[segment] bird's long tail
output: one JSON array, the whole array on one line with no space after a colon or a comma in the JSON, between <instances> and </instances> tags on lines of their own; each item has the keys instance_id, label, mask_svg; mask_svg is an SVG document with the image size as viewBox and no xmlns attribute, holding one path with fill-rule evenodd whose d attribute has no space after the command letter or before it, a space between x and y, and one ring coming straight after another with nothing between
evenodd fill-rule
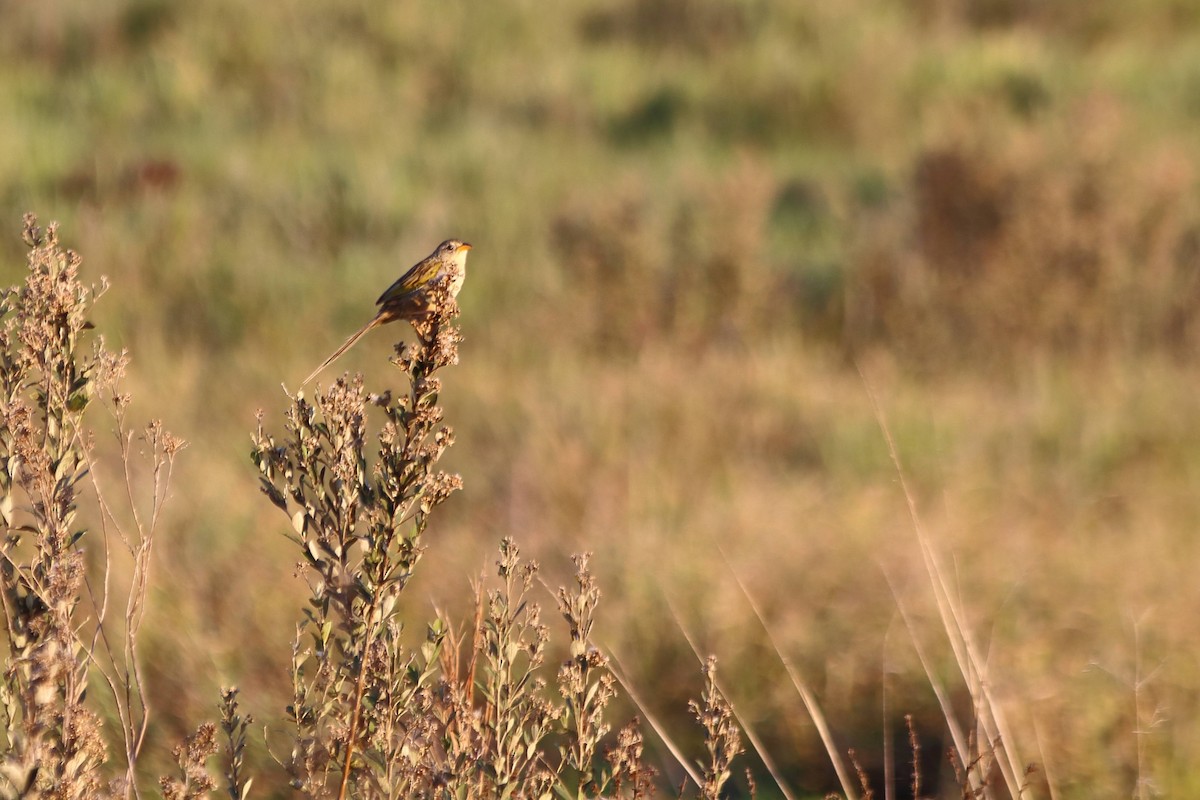
<instances>
[{"instance_id":1,"label":"bird's long tail","mask_svg":"<svg viewBox=\"0 0 1200 800\"><path fill-rule=\"evenodd\" d=\"M321 364L302 382L301 387L302 388L312 381L315 377L352 347L357 341L369 331L382 323L381 318L377 316L351 336L333 353Z\"/></svg>"}]
</instances>

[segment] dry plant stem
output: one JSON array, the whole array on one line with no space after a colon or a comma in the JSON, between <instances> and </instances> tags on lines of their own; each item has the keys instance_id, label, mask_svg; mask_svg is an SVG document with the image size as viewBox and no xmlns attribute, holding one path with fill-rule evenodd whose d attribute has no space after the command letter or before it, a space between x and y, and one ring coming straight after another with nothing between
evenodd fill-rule
<instances>
[{"instance_id":1,"label":"dry plant stem","mask_svg":"<svg viewBox=\"0 0 1200 800\"><path fill-rule=\"evenodd\" d=\"M606 654L611 663L610 668L614 676L625 691L628 698L645 718L677 763L697 787L702 785L701 778L685 757L682 750L669 735L660 721L649 709L625 675L620 660L611 647L597 644Z\"/></svg>"},{"instance_id":2,"label":"dry plant stem","mask_svg":"<svg viewBox=\"0 0 1200 800\"><path fill-rule=\"evenodd\" d=\"M475 610L473 624L473 631L469 665L465 684L469 693L468 702L474 703L474 691L476 684L476 672L478 664L478 655L482 649L484 602L484 593L483 586L484 576L481 575L479 580L473 583L473 587L475 599Z\"/></svg>"},{"instance_id":3,"label":"dry plant stem","mask_svg":"<svg viewBox=\"0 0 1200 800\"><path fill-rule=\"evenodd\" d=\"M97 623L88 657L102 676L112 695L121 724L127 759L127 777L135 795L140 796L134 777L134 767L140 754L149 725L150 714L139 652L138 637L145 611L152 555L161 510L165 502L176 454L186 445L153 422L144 433L144 439L150 447L152 478L151 512L148 525L144 525L135 505L130 507L135 534L130 536L117 517L99 480L100 470L89 444L85 449L90 477L98 504L104 553L103 588L99 599L88 581L88 589ZM111 564L109 541L115 535L133 558L133 573L126 601L123 638L119 661L106 630ZM134 434L126 429L125 412L126 402L120 392L118 382L127 360L123 354L115 363L107 406L114 422L114 434L120 446L125 494L130 502L135 502L131 466L135 459L132 449ZM94 647L97 637L103 643L107 656L102 662Z\"/></svg>"},{"instance_id":4,"label":"dry plant stem","mask_svg":"<svg viewBox=\"0 0 1200 800\"><path fill-rule=\"evenodd\" d=\"M911 714L906 714L904 718L908 734L910 750L912 758L912 778L911 789L913 798L920 798L921 794L920 749L920 743Z\"/></svg>"},{"instance_id":5,"label":"dry plant stem","mask_svg":"<svg viewBox=\"0 0 1200 800\"><path fill-rule=\"evenodd\" d=\"M239 691L235 686L222 690L221 710L222 714L221 728L226 742L226 758L227 768L224 776L226 784L226 792L232 800L244 800L248 793L252 780L244 774L244 755L247 731L253 720L249 715L243 716L239 711L237 698Z\"/></svg>"},{"instance_id":6,"label":"dry plant stem","mask_svg":"<svg viewBox=\"0 0 1200 800\"><path fill-rule=\"evenodd\" d=\"M1133 620L1134 654L1134 672L1132 684L1136 750L1137 780L1134 794L1140 800L1144 800L1153 794L1158 793L1152 777L1148 774L1146 749L1147 745L1146 741L1156 720L1152 718L1148 724L1144 724L1143 696L1146 685L1155 677L1159 668L1152 669L1149 674L1143 674L1142 659L1141 618ZM1152 716L1157 717L1157 712Z\"/></svg>"},{"instance_id":7,"label":"dry plant stem","mask_svg":"<svg viewBox=\"0 0 1200 800\"><path fill-rule=\"evenodd\" d=\"M366 682L366 665L360 665L351 709L350 722L347 738L346 750L338 796L338 800L344 800L349 786L352 759L360 721L362 700ZM374 638L372 630L365 638L364 649Z\"/></svg>"},{"instance_id":8,"label":"dry plant stem","mask_svg":"<svg viewBox=\"0 0 1200 800\"><path fill-rule=\"evenodd\" d=\"M863 792L863 800L873 800L874 793L871 787L867 773L858 758L857 751L853 748L849 748L847 752L847 757L855 771L860 786Z\"/></svg>"},{"instance_id":9,"label":"dry plant stem","mask_svg":"<svg viewBox=\"0 0 1200 800\"><path fill-rule=\"evenodd\" d=\"M1035 712L1032 716L1032 723L1036 741L1038 746L1042 771L1045 778L1050 800L1059 800L1060 795L1057 788L1056 772L1051 762L1046 756L1046 751L1043 742L1043 737L1041 726L1038 721L1038 716Z\"/></svg>"},{"instance_id":10,"label":"dry plant stem","mask_svg":"<svg viewBox=\"0 0 1200 800\"><path fill-rule=\"evenodd\" d=\"M939 704L940 709L947 724L956 749L963 754L967 752L967 737L956 717L950 700L944 685L938 677L917 633L915 626L886 567L881 564L881 570L890 589L899 614L907 629L909 637L922 668Z\"/></svg>"},{"instance_id":11,"label":"dry plant stem","mask_svg":"<svg viewBox=\"0 0 1200 800\"><path fill-rule=\"evenodd\" d=\"M903 492L943 624L962 673L968 681L968 686L983 713L978 716L989 741L1002 741L1004 757L997 760L1008 790L1014 797L1020 794L1019 775L1023 774L1014 739L985 677L986 669L976 650L962 611L958 606L933 547L926 534L917 511L915 498L909 486L891 433L874 390L860 367L859 374L886 443Z\"/></svg>"},{"instance_id":12,"label":"dry plant stem","mask_svg":"<svg viewBox=\"0 0 1200 800\"><path fill-rule=\"evenodd\" d=\"M744 717L738 713L736 706L729 700L729 706L743 732L747 737L786 800L794 800L795 796L783 778L773 759L754 729ZM667 605L676 625L680 630L692 651L702 666L706 663L706 659L701 653L694 639L684 624L675 604L667 597ZM717 688L728 701L729 692L717 682Z\"/></svg>"},{"instance_id":13,"label":"dry plant stem","mask_svg":"<svg viewBox=\"0 0 1200 800\"><path fill-rule=\"evenodd\" d=\"M927 680L936 697L957 751L964 754L970 752L969 737L960 724L954 712L947 690L938 676L922 643L910 614L886 566L881 564L881 570L892 594L898 612L909 634L910 640L921 664ZM971 791L980 793L985 796L990 796L990 790L973 771L969 771L964 775L970 783ZM973 702L978 702L978 695L972 691Z\"/></svg>"},{"instance_id":14,"label":"dry plant stem","mask_svg":"<svg viewBox=\"0 0 1200 800\"><path fill-rule=\"evenodd\" d=\"M816 728L837 775L845 797L849 800L857 800L858 796L845 765L833 740L832 733L814 695L789 658L783 652L764 616L759 605L734 567L728 556L718 542L717 546L723 560L747 601L760 624L769 642L792 682Z\"/></svg>"},{"instance_id":15,"label":"dry plant stem","mask_svg":"<svg viewBox=\"0 0 1200 800\"><path fill-rule=\"evenodd\" d=\"M894 794L895 769L894 760L894 739L892 731L890 702L891 684L889 667L887 655L889 642L894 624L889 625L884 637L883 650L881 661L881 677L880 681L882 714L881 725L883 741L884 800L893 800Z\"/></svg>"}]
</instances>

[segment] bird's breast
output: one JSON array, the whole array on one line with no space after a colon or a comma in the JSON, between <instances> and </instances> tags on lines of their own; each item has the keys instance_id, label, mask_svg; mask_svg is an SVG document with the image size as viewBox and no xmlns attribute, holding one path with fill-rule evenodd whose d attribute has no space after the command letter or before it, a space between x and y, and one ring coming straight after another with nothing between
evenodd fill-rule
<instances>
[{"instance_id":1,"label":"bird's breast","mask_svg":"<svg viewBox=\"0 0 1200 800\"><path fill-rule=\"evenodd\" d=\"M466 251L460 251L447 266L447 276L449 280L449 288L451 295L456 297L460 291L465 281L465 269Z\"/></svg>"}]
</instances>

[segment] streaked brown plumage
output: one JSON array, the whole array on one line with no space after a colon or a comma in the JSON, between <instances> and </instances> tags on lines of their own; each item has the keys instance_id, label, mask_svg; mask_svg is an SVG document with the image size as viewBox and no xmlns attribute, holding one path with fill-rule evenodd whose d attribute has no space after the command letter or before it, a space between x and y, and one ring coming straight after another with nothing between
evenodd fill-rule
<instances>
[{"instance_id":1,"label":"streaked brown plumage","mask_svg":"<svg viewBox=\"0 0 1200 800\"><path fill-rule=\"evenodd\" d=\"M375 317L350 337L303 381L301 389L355 344L362 336L375 327L398 320L414 321L424 319L431 314L431 288L440 284L447 287L451 297L457 297L465 278L465 259L471 245L460 240L450 239L441 243L432 254L411 268L379 297L376 304L380 307Z\"/></svg>"}]
</instances>

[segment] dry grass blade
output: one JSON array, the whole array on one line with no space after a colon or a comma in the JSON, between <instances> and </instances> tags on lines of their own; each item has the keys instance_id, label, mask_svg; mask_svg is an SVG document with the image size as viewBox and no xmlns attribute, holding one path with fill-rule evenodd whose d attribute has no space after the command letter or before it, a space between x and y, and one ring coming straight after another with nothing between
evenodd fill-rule
<instances>
[{"instance_id":1,"label":"dry grass blade","mask_svg":"<svg viewBox=\"0 0 1200 800\"><path fill-rule=\"evenodd\" d=\"M996 759L1009 791L1015 798L1021 794L1019 776L1023 774L1009 727L990 690L986 677L986 669L977 652L960 608L950 587L948 579L925 532L892 435L874 390L860 366L859 374L878 424L883 435L905 499L944 628L961 670L980 712L978 717L989 741L1002 743L1005 757Z\"/></svg>"},{"instance_id":2,"label":"dry grass blade","mask_svg":"<svg viewBox=\"0 0 1200 800\"><path fill-rule=\"evenodd\" d=\"M783 652L766 621L760 607L735 569L724 551L718 546L723 559L767 636L769 643L784 667L794 687L800 696L816 728L837 775L845 797L849 800L857 800L858 796L846 767L833 740L831 731L815 697L790 660Z\"/></svg>"},{"instance_id":3,"label":"dry grass blade","mask_svg":"<svg viewBox=\"0 0 1200 800\"><path fill-rule=\"evenodd\" d=\"M953 711L952 705L945 687L934 670L906 608L899 595L892 579L886 568L881 568L892 594L899 614L905 626L919 661L938 702L940 709L947 724L956 749L963 754L967 752L967 738Z\"/></svg>"},{"instance_id":4,"label":"dry grass blade","mask_svg":"<svg viewBox=\"0 0 1200 800\"><path fill-rule=\"evenodd\" d=\"M683 752L667 733L664 727L658 719L649 709L625 675L620 660L612 649L597 642L596 645L611 661L609 668L614 676L625 691L630 701L635 705L679 765L696 786L702 786L703 782L699 775L688 762Z\"/></svg>"},{"instance_id":5,"label":"dry grass blade","mask_svg":"<svg viewBox=\"0 0 1200 800\"><path fill-rule=\"evenodd\" d=\"M885 800L893 800L895 781L894 750L894 738L891 725L892 713L889 703L891 689L890 672L886 655L888 650L888 644L894 624L890 624L884 637L883 648L884 654L881 660L881 724L883 735L883 742L884 796Z\"/></svg>"},{"instance_id":6,"label":"dry grass blade","mask_svg":"<svg viewBox=\"0 0 1200 800\"><path fill-rule=\"evenodd\" d=\"M1058 800L1059 794L1056 788L1056 778L1054 770L1049 760L1046 758L1041 729L1035 713L1032 720L1033 729L1039 752L1041 758L1040 762L1050 800Z\"/></svg>"},{"instance_id":7,"label":"dry grass blade","mask_svg":"<svg viewBox=\"0 0 1200 800\"><path fill-rule=\"evenodd\" d=\"M717 682L718 689L726 698L737 721L749 740L786 800L794 800L795 796L783 778L776 764L752 726L738 711L732 700L727 699L731 696L725 686ZM694 639L684 624L673 601L666 597L668 608L677 626L701 665L705 664L706 658L699 650Z\"/></svg>"}]
</instances>

